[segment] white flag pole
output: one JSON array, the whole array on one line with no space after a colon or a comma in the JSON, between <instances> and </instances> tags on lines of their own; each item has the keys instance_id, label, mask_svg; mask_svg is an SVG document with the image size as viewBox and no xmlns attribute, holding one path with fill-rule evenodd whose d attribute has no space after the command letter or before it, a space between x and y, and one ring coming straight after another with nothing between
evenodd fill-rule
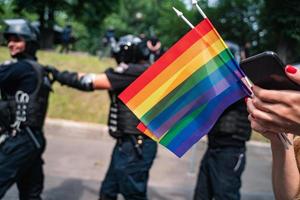
<instances>
[{"instance_id":1,"label":"white flag pole","mask_svg":"<svg viewBox=\"0 0 300 200\"><path fill-rule=\"evenodd\" d=\"M207 17L200 7L197 2L197 0L192 0L192 5L194 5L202 16L203 16L204 19L207 18Z\"/></svg>"},{"instance_id":2,"label":"white flag pole","mask_svg":"<svg viewBox=\"0 0 300 200\"><path fill-rule=\"evenodd\" d=\"M189 27L193 29L195 28L194 25L191 24L185 17L182 12L181 12L174 7L173 6L173 10L176 12L177 16L184 20L185 23L186 21L186 25L187 23Z\"/></svg>"},{"instance_id":3,"label":"white flag pole","mask_svg":"<svg viewBox=\"0 0 300 200\"><path fill-rule=\"evenodd\" d=\"M279 133L279 138L283 144L286 149L289 149L289 145L292 145L291 141L290 141L285 133ZM199 5L198 6L197 0L192 0L192 5L195 6L198 11L202 16L205 20L207 17ZM246 86L252 93L253 95L252 88L251 90L252 86L252 85L250 81L248 80L247 76L246 76L242 78L242 81ZM222 43L227 47L227 46L223 40L222 39Z\"/></svg>"}]
</instances>

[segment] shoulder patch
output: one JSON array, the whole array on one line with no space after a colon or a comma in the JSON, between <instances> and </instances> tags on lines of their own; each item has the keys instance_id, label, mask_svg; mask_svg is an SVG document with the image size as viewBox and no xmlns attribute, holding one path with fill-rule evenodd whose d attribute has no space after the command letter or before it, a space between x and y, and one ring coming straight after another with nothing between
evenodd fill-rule
<instances>
[{"instance_id":1,"label":"shoulder patch","mask_svg":"<svg viewBox=\"0 0 300 200\"><path fill-rule=\"evenodd\" d=\"M128 69L128 65L124 63L120 63L114 70L114 72L119 73L123 73Z\"/></svg>"},{"instance_id":2,"label":"shoulder patch","mask_svg":"<svg viewBox=\"0 0 300 200\"><path fill-rule=\"evenodd\" d=\"M6 66L9 65L13 64L17 62L16 60L8 60L6 61L5 61L1 64L0 65Z\"/></svg>"}]
</instances>

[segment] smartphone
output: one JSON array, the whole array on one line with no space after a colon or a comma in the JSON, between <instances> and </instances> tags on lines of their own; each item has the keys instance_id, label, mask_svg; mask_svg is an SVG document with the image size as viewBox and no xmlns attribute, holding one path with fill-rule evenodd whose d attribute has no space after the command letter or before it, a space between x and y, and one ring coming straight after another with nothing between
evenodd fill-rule
<instances>
[{"instance_id":1,"label":"smartphone","mask_svg":"<svg viewBox=\"0 0 300 200\"><path fill-rule=\"evenodd\" d=\"M265 89L282 90L300 90L300 85L295 83L286 76L285 71L285 66L276 53L269 51L261 53L241 61L240 66L243 71L253 84Z\"/></svg>"}]
</instances>

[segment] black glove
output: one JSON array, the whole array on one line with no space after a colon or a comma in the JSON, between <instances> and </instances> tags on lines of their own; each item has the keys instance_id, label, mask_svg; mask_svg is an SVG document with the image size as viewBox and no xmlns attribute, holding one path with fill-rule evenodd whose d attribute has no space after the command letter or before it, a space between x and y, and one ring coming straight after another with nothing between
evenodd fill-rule
<instances>
[{"instance_id":1,"label":"black glove","mask_svg":"<svg viewBox=\"0 0 300 200\"><path fill-rule=\"evenodd\" d=\"M89 82L87 83L84 78L79 78L77 72L62 71L62 72L51 66L44 67L48 73L52 75L53 79L54 80L59 82L60 84L75 88L80 90L87 91L91 91L93 90L93 86L91 82Z\"/></svg>"},{"instance_id":2,"label":"black glove","mask_svg":"<svg viewBox=\"0 0 300 200\"><path fill-rule=\"evenodd\" d=\"M49 75L51 76L51 82L52 82L56 81L60 73L61 72L54 67L52 66L45 66L44 68L45 70L48 74Z\"/></svg>"}]
</instances>

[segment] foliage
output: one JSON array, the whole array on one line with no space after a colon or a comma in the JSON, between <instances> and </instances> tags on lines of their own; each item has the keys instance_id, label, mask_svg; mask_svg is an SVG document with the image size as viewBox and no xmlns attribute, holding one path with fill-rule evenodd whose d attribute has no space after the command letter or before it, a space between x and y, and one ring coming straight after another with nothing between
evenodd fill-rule
<instances>
[{"instance_id":1,"label":"foliage","mask_svg":"<svg viewBox=\"0 0 300 200\"><path fill-rule=\"evenodd\" d=\"M95 38L98 39L101 31L101 24L106 15L113 9L116 4L117 0L103 1L87 0L83 1L71 0L46 0L42 1L38 0L8 0L6 1L14 6L13 12L14 10L15 15L23 15L20 13L29 13L34 14L38 17L34 18L39 20L41 27L41 32L44 40L47 40L42 42L42 46L47 48L52 47L53 41L53 33L52 29L54 25L61 19L58 18L65 18L66 22L63 24L73 24L77 25L74 30L82 30L75 35L82 40L80 46L82 46L81 50L86 50L95 51ZM82 26L89 31L83 31ZM98 49L98 42L97 47Z\"/></svg>"},{"instance_id":2,"label":"foliage","mask_svg":"<svg viewBox=\"0 0 300 200\"><path fill-rule=\"evenodd\" d=\"M259 43L259 38L257 37L259 33L259 26L258 21L259 11L262 4L262 0L222 0L217 2L216 7L208 8L207 14L217 29L225 40L229 40L234 42L243 47L246 42L250 42L256 49Z\"/></svg>"},{"instance_id":3,"label":"foliage","mask_svg":"<svg viewBox=\"0 0 300 200\"><path fill-rule=\"evenodd\" d=\"M192 24L196 25L198 23L200 16L198 19L195 17L200 15L195 10L193 11L189 11L181 1L163 1L160 6L159 18L157 28L158 35L159 35L163 43L164 44L168 47L172 45L175 42L182 36L190 30L190 28L183 20L179 18L173 10L172 8L173 6L180 10L184 15Z\"/></svg>"},{"instance_id":4,"label":"foliage","mask_svg":"<svg viewBox=\"0 0 300 200\"><path fill-rule=\"evenodd\" d=\"M194 17L191 17L192 13L188 12L184 4L179 0L168 0L164 1L156 0L141 1L131 0L119 0L119 9L109 15L104 21L104 26L107 30L110 27L114 27L116 30L118 36L124 35L129 33L138 35L141 33L145 33L149 37L155 35L159 37L162 41L165 46L169 46L173 43L190 28L180 19L176 15L172 9L173 5L184 13L186 17L190 19L194 19Z\"/></svg>"},{"instance_id":5,"label":"foliage","mask_svg":"<svg viewBox=\"0 0 300 200\"><path fill-rule=\"evenodd\" d=\"M186 17L195 25L202 19L197 10L188 10L182 0L115 0L103 1L87 0L83 1L77 0L46 0L42 1L38 0L0 0L0 15L2 19L9 18L18 18L22 17L32 20L38 20L47 27L52 27L54 23L64 26L70 23L73 27L74 33L78 40L75 46L76 49L95 53L100 45L101 38L109 27L114 27L118 36L130 33L135 34L145 33L149 36L156 35L162 40L164 46L168 47L176 41L185 33L189 31L189 27L173 12L172 7L174 6L183 12ZM281 1L271 0L216 0L214 6L210 5L208 0L198 0L199 4L224 38L237 43L242 46L249 41L252 45L252 53L256 53L264 50L273 50L278 52L285 61L293 61L300 58L300 1L296 0L285 0Z\"/></svg>"},{"instance_id":6,"label":"foliage","mask_svg":"<svg viewBox=\"0 0 300 200\"><path fill-rule=\"evenodd\" d=\"M262 14L260 20L264 29L264 33L265 33L263 37L265 46L271 49L276 50L280 53L282 58L287 61L293 61L298 58L300 59L300 7L300 1L296 0L285 0L281 1L271 0L265 0L264 6L262 10Z\"/></svg>"}]
</instances>

